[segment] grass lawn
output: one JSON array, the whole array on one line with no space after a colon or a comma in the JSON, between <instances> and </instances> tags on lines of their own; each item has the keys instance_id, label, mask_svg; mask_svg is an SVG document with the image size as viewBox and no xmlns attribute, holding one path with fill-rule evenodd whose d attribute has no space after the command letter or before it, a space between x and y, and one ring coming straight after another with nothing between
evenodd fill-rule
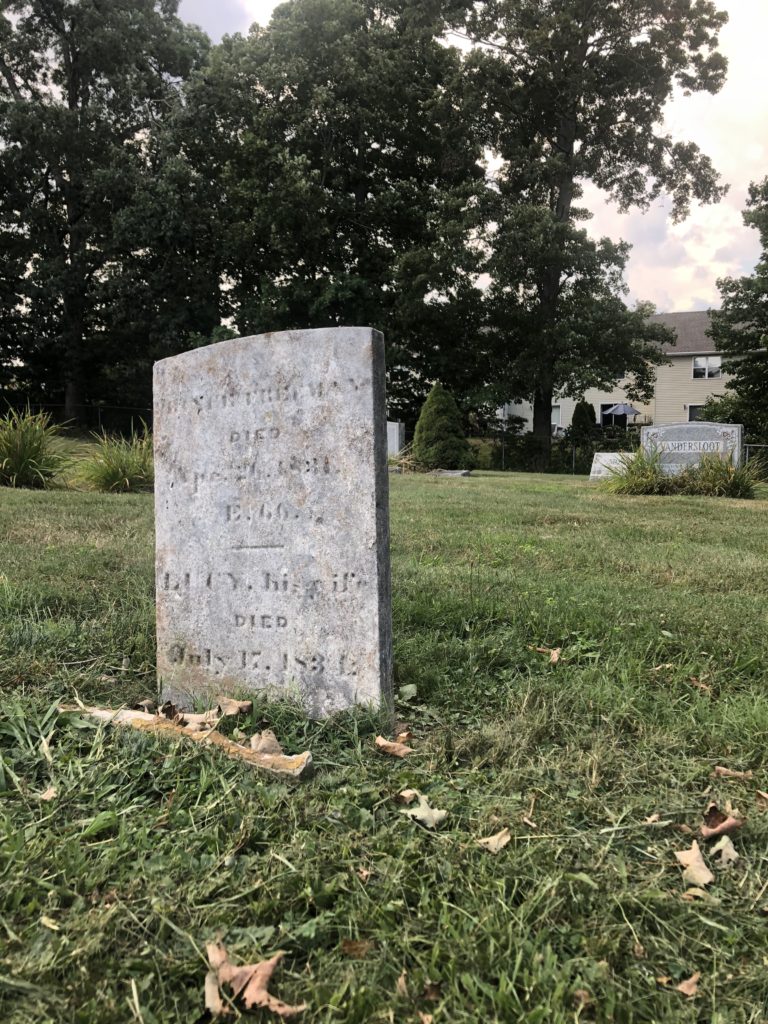
<instances>
[{"instance_id":1,"label":"grass lawn","mask_svg":"<svg viewBox=\"0 0 768 1024\"><path fill-rule=\"evenodd\" d=\"M152 497L0 491L0 865L0 1004L3 1022L203 1022L204 945L219 934L236 959L251 962L285 950L271 989L291 1004L307 1000L303 1022L704 1022L724 1024L768 1021L768 802L756 792L768 790L768 502L680 498L607 498L580 479L486 474L471 479L391 478L396 684L417 689L396 711L413 730L416 753L401 762L373 750L377 720L366 712L308 724L293 706L257 704L247 729L273 727L289 753L311 748L318 771L313 779L293 787L269 781L213 752L57 715L56 703L74 697L118 705L154 692ZM688 901L675 852L689 847L709 801L732 802L748 820L733 838L740 860L723 871L700 840L716 878L706 898ZM449 817L432 833L402 814L395 796L405 787L417 788ZM507 825L513 840L495 857L475 842ZM750 779L711 778L715 765L754 772ZM699 971L698 995L688 998L674 986ZM562 648L557 665L535 647Z\"/></svg>"}]
</instances>

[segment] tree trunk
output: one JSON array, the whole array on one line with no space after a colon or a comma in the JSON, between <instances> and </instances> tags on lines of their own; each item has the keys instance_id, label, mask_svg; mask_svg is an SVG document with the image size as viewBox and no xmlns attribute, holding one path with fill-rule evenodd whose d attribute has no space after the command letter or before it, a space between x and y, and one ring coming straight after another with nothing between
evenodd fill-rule
<instances>
[{"instance_id":1,"label":"tree trunk","mask_svg":"<svg viewBox=\"0 0 768 1024\"><path fill-rule=\"evenodd\" d=\"M537 441L537 446L534 469L539 472L545 472L549 465L551 446L551 411L553 395L553 390L551 385L538 385L533 397L533 434Z\"/></svg>"}]
</instances>

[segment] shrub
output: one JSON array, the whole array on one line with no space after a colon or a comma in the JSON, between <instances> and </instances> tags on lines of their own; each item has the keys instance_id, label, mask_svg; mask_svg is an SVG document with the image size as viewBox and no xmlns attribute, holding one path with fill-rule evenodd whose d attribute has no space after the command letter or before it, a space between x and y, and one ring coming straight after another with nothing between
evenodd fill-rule
<instances>
[{"instance_id":1,"label":"shrub","mask_svg":"<svg viewBox=\"0 0 768 1024\"><path fill-rule=\"evenodd\" d=\"M152 437L145 425L141 434L133 433L129 438L111 437L105 433L93 435L98 443L97 450L82 463L80 475L87 484L99 491L123 493L152 490L154 480Z\"/></svg>"},{"instance_id":2,"label":"shrub","mask_svg":"<svg viewBox=\"0 0 768 1024\"><path fill-rule=\"evenodd\" d=\"M24 412L10 410L0 421L0 485L24 488L48 488L55 476L63 470L69 461L64 449L59 426L51 422L50 414L44 413L32 413L28 407Z\"/></svg>"},{"instance_id":3,"label":"shrub","mask_svg":"<svg viewBox=\"0 0 768 1024\"><path fill-rule=\"evenodd\" d=\"M577 446L589 444L596 434L596 419L594 406L582 399L577 402L574 408L571 423L567 433L570 440Z\"/></svg>"},{"instance_id":4,"label":"shrub","mask_svg":"<svg viewBox=\"0 0 768 1024\"><path fill-rule=\"evenodd\" d=\"M715 455L704 456L699 464L688 468L676 475L664 475L661 466L661 453L654 451L647 453L641 449L633 454L622 456L623 467L601 486L615 494L642 495L660 495L677 494L750 499L754 497L755 482L760 479L761 467L757 460L738 466L734 465L732 458L723 459Z\"/></svg>"},{"instance_id":5,"label":"shrub","mask_svg":"<svg viewBox=\"0 0 768 1024\"><path fill-rule=\"evenodd\" d=\"M415 430L413 446L413 455L417 463L425 469L471 469L475 463L471 448L465 436L458 406L452 396L438 383L431 390L422 408Z\"/></svg>"}]
</instances>

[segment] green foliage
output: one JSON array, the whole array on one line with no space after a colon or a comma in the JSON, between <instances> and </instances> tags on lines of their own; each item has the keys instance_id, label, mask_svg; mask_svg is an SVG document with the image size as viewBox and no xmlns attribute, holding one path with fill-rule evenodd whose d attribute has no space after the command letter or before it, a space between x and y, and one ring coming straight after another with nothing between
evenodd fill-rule
<instances>
[{"instance_id":1,"label":"green foliage","mask_svg":"<svg viewBox=\"0 0 768 1024\"><path fill-rule=\"evenodd\" d=\"M761 253L753 274L739 278L725 278L718 282L721 294L721 309L712 313L712 335L724 357L723 367L732 376L726 385L730 393L727 397L707 404L704 414L719 421L744 423L745 439L753 443L768 443L768 177L760 183L750 185L748 205L744 213L745 224L756 229L760 235Z\"/></svg>"},{"instance_id":2,"label":"green foliage","mask_svg":"<svg viewBox=\"0 0 768 1024\"><path fill-rule=\"evenodd\" d=\"M596 432L596 416L593 404L581 398L575 405L569 430L569 437L577 445L591 441L594 437Z\"/></svg>"},{"instance_id":3,"label":"green foliage","mask_svg":"<svg viewBox=\"0 0 768 1024\"><path fill-rule=\"evenodd\" d=\"M587 215L578 205L584 181L603 189L621 208L646 207L663 191L670 195L675 218L686 216L692 199L715 203L724 193L709 159L694 144L670 141L662 129L666 104L676 90L717 92L725 78L726 60L717 50L719 30L728 18L711 3L620 0L605 5L572 0L483 0L465 7L467 34L482 42L469 58L475 87L483 90L491 144L500 158L496 190L487 198L488 318L495 340L492 376L507 388L505 397L533 398L534 430L546 448L550 443L550 411L553 394L578 395L590 387L606 387L628 372L640 397L653 385L653 365L662 359L654 341L664 339L645 322L644 311L626 309L622 276L628 250L623 243L591 239L576 226Z\"/></svg>"},{"instance_id":4,"label":"green foliage","mask_svg":"<svg viewBox=\"0 0 768 1024\"><path fill-rule=\"evenodd\" d=\"M635 453L622 458L623 468L601 484L604 489L616 494L637 495L691 495L751 499L755 497L755 484L761 479L761 466L758 459L738 466L731 459L723 459L715 455L704 455L698 465L690 467L675 475L665 475L662 470L660 452L639 450Z\"/></svg>"},{"instance_id":5,"label":"green foliage","mask_svg":"<svg viewBox=\"0 0 768 1024\"><path fill-rule=\"evenodd\" d=\"M154 479L152 436L144 425L142 433L133 433L129 438L113 437L105 433L93 435L97 443L95 448L80 465L79 474L83 481L95 490L105 492L122 493L152 490Z\"/></svg>"},{"instance_id":6,"label":"green foliage","mask_svg":"<svg viewBox=\"0 0 768 1024\"><path fill-rule=\"evenodd\" d=\"M454 397L438 382L433 387L424 404L415 429L413 448L413 458L423 469L468 469L474 466L475 460L471 447L465 436L460 412Z\"/></svg>"},{"instance_id":7,"label":"green foliage","mask_svg":"<svg viewBox=\"0 0 768 1024\"><path fill-rule=\"evenodd\" d=\"M55 476L65 469L69 461L61 439L59 426L53 423L48 413L33 413L28 409L23 412L11 410L0 420L0 486L31 488L48 488Z\"/></svg>"}]
</instances>

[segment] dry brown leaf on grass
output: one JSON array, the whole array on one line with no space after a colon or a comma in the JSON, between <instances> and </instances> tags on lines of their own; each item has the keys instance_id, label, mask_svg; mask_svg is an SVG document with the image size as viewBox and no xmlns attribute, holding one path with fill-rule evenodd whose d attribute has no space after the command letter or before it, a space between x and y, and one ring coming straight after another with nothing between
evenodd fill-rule
<instances>
[{"instance_id":1,"label":"dry brown leaf on grass","mask_svg":"<svg viewBox=\"0 0 768 1024\"><path fill-rule=\"evenodd\" d=\"M721 868L725 869L736 863L739 859L739 855L728 835L723 835L720 839L710 850L710 855L719 855L716 858L716 864Z\"/></svg>"},{"instance_id":2,"label":"dry brown leaf on grass","mask_svg":"<svg viewBox=\"0 0 768 1024\"><path fill-rule=\"evenodd\" d=\"M404 793L413 793L410 803L415 798L418 802L415 807L409 806L405 808L401 809L400 813L409 816L423 825L428 828L435 828L444 821L448 814L447 810L432 808L426 798L422 794L415 790L411 791L406 790L400 794L401 800Z\"/></svg>"},{"instance_id":3,"label":"dry brown leaf on grass","mask_svg":"<svg viewBox=\"0 0 768 1024\"><path fill-rule=\"evenodd\" d=\"M413 734L410 730L407 730L397 733L395 741L400 744L406 744L413 738Z\"/></svg>"},{"instance_id":4,"label":"dry brown leaf on grass","mask_svg":"<svg viewBox=\"0 0 768 1024\"><path fill-rule=\"evenodd\" d=\"M370 870L363 867L356 868L356 874L363 884L367 883L373 873Z\"/></svg>"},{"instance_id":5,"label":"dry brown leaf on grass","mask_svg":"<svg viewBox=\"0 0 768 1024\"><path fill-rule=\"evenodd\" d=\"M398 801L407 805L410 804L415 800L419 798L419 792L414 789L405 789L398 794Z\"/></svg>"},{"instance_id":6,"label":"dry brown leaf on grass","mask_svg":"<svg viewBox=\"0 0 768 1024\"><path fill-rule=\"evenodd\" d=\"M675 856L679 863L684 867L683 876L684 881L693 887L703 887L714 881L714 876L704 861L697 841L694 840L689 850L675 852Z\"/></svg>"},{"instance_id":7,"label":"dry brown leaf on grass","mask_svg":"<svg viewBox=\"0 0 768 1024\"><path fill-rule=\"evenodd\" d=\"M426 1012L419 1011L418 1014L420 1024L433 1024L434 1019L432 1014L424 1013Z\"/></svg>"},{"instance_id":8,"label":"dry brown leaf on grass","mask_svg":"<svg viewBox=\"0 0 768 1024\"><path fill-rule=\"evenodd\" d=\"M407 998L408 994L407 983L407 970L403 969L396 982L396 995L402 998Z\"/></svg>"},{"instance_id":9,"label":"dry brown leaf on grass","mask_svg":"<svg viewBox=\"0 0 768 1024\"><path fill-rule=\"evenodd\" d=\"M57 788L53 786L49 786L43 793L39 794L39 799L42 801L48 802L56 798L58 794Z\"/></svg>"},{"instance_id":10,"label":"dry brown leaf on grass","mask_svg":"<svg viewBox=\"0 0 768 1024\"><path fill-rule=\"evenodd\" d=\"M237 743L215 730L203 728L200 732L197 726L186 727L159 714L152 714L124 708L116 710L80 705L67 705L59 707L59 713L81 713L109 724L130 726L139 730L171 737L188 739L206 746L214 746L232 759L241 760L274 776L285 779L297 779L310 772L312 765L312 754L308 751L295 755L255 751Z\"/></svg>"},{"instance_id":11,"label":"dry brown leaf on grass","mask_svg":"<svg viewBox=\"0 0 768 1024\"><path fill-rule=\"evenodd\" d=\"M374 741L377 749L382 753L399 758L403 758L415 751L402 743L387 740L382 736L377 736Z\"/></svg>"},{"instance_id":12,"label":"dry brown leaf on grass","mask_svg":"<svg viewBox=\"0 0 768 1024\"><path fill-rule=\"evenodd\" d=\"M674 663L662 663L652 668L651 671L655 673L662 671L674 669Z\"/></svg>"},{"instance_id":13,"label":"dry brown leaf on grass","mask_svg":"<svg viewBox=\"0 0 768 1024\"><path fill-rule=\"evenodd\" d=\"M221 986L226 985L231 989L234 998L241 998L246 1009L257 1007L265 1008L285 1018L299 1014L307 1008L307 1004L289 1005L268 993L268 986L275 968L284 955L283 951L279 952L269 959L258 963L235 966L230 963L226 949L220 942L206 944L206 951L211 969L206 978L205 987L207 1008L214 1013L208 1003L209 997L214 1003L213 987L210 979L212 973L217 983L219 1003L224 1009L218 1009L215 1014L220 1016L229 1012L229 1008L222 1004L220 994Z\"/></svg>"},{"instance_id":14,"label":"dry brown leaf on grass","mask_svg":"<svg viewBox=\"0 0 768 1024\"><path fill-rule=\"evenodd\" d=\"M758 806L760 810L764 810L768 809L768 792L757 790L756 789L756 793L758 798Z\"/></svg>"},{"instance_id":15,"label":"dry brown leaf on grass","mask_svg":"<svg viewBox=\"0 0 768 1024\"><path fill-rule=\"evenodd\" d=\"M479 845L493 854L497 854L502 849L511 841L511 834L509 828L505 828L491 836L476 840Z\"/></svg>"},{"instance_id":16,"label":"dry brown leaf on grass","mask_svg":"<svg viewBox=\"0 0 768 1024\"><path fill-rule=\"evenodd\" d=\"M259 753L273 755L282 755L283 751L273 731L271 730L263 730L265 731L255 733L250 737L249 744L251 749Z\"/></svg>"},{"instance_id":17,"label":"dry brown leaf on grass","mask_svg":"<svg viewBox=\"0 0 768 1024\"><path fill-rule=\"evenodd\" d=\"M562 647L552 648L541 646L536 646L528 645L530 650L535 650L537 653L549 655L549 664L556 664L559 662L562 651Z\"/></svg>"},{"instance_id":18,"label":"dry brown leaf on grass","mask_svg":"<svg viewBox=\"0 0 768 1024\"><path fill-rule=\"evenodd\" d=\"M704 815L704 821L700 828L701 836L706 839L730 833L739 829L744 825L744 819L732 812L728 804L725 811L720 810L716 803L710 803Z\"/></svg>"},{"instance_id":19,"label":"dry brown leaf on grass","mask_svg":"<svg viewBox=\"0 0 768 1024\"><path fill-rule=\"evenodd\" d=\"M711 687L696 677L690 676L689 681L690 685L704 693L711 694Z\"/></svg>"},{"instance_id":20,"label":"dry brown leaf on grass","mask_svg":"<svg viewBox=\"0 0 768 1024\"><path fill-rule=\"evenodd\" d=\"M676 990L688 998L696 996L698 989L698 983L701 977L701 973L697 971L692 976L678 984L675 988Z\"/></svg>"},{"instance_id":21,"label":"dry brown leaf on grass","mask_svg":"<svg viewBox=\"0 0 768 1024\"><path fill-rule=\"evenodd\" d=\"M720 900L713 896L704 889L697 887L690 887L681 897L682 901L693 902L700 900L711 905L720 905Z\"/></svg>"},{"instance_id":22,"label":"dry brown leaf on grass","mask_svg":"<svg viewBox=\"0 0 768 1024\"><path fill-rule=\"evenodd\" d=\"M341 942L341 950L344 955L353 959L364 959L368 953L375 949L375 943L371 940L363 939L365 940L343 939Z\"/></svg>"},{"instance_id":23,"label":"dry brown leaf on grass","mask_svg":"<svg viewBox=\"0 0 768 1024\"><path fill-rule=\"evenodd\" d=\"M715 766L711 777L718 777L745 780L749 780L753 778L753 773L751 770L741 771L732 769L722 766Z\"/></svg>"}]
</instances>

